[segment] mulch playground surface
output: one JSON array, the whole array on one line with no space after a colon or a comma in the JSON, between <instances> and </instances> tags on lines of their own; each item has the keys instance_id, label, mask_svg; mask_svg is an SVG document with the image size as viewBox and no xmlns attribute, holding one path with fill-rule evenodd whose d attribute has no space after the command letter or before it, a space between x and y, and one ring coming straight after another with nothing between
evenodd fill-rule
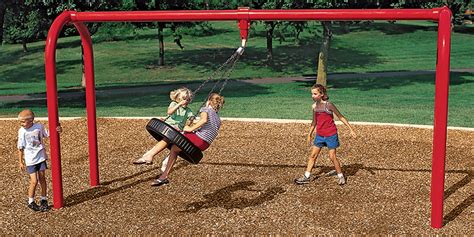
<instances>
[{"instance_id":1,"label":"mulch playground surface","mask_svg":"<svg viewBox=\"0 0 474 237\"><path fill-rule=\"evenodd\" d=\"M284 235L313 234L411 234L474 235L473 174L474 132L455 130L448 130L444 217L444 228L437 230L430 227L430 194L432 129L354 125L360 137L352 138L344 126L339 126L341 146L337 151L348 181L344 186L337 185L335 176L320 177L305 185L294 185L293 180L303 174L310 146L304 141L309 124L291 124L225 121L217 139L205 153L204 159L196 166L179 159L167 185L151 188L150 183L159 174L160 160L167 152L160 154L153 165L132 165L133 161L154 145L154 140L144 128L148 120L100 119L98 123L99 157L101 186L90 189L86 119L62 121L61 145L63 184L65 208L42 213L34 213L26 207L28 177L25 171L19 171L16 147L17 132L19 125L17 121L0 121L3 137L0 148L2 169L0 173L0 233L9 235L54 234L78 235L87 234L111 234L130 235L154 233L166 235L175 234L197 235L214 234L279 234ZM330 172L333 168L327 157L327 150L323 150L313 174ZM47 170L49 201L52 205L51 171Z\"/></svg>"}]
</instances>

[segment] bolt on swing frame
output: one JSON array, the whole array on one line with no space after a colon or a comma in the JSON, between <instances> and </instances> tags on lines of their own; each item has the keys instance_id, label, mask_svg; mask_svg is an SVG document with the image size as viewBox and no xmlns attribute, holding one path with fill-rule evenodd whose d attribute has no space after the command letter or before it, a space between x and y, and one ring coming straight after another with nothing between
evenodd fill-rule
<instances>
[{"instance_id":1,"label":"bolt on swing frame","mask_svg":"<svg viewBox=\"0 0 474 237\"><path fill-rule=\"evenodd\" d=\"M286 20L290 21L325 20L427 20L438 21L438 34L434 110L434 122L432 152L431 198L431 227L440 229L443 225L443 200L444 192L448 99L450 63L451 18L452 14L448 7L424 9L311 9L287 10L251 10L247 8L240 8L236 10L191 10L169 11L122 11L100 12L87 12L65 11L56 18L50 28L46 42L45 55L46 84L49 128L55 128L59 125L58 108L58 97L56 73L56 51L59 34L64 25L72 23L79 32L84 50L84 65L86 81L86 103L90 168L90 183L92 187L99 185L98 153L97 144L96 107L92 42L90 34L84 22L152 22L156 21L177 22L200 21L238 21L243 47L247 38L250 21L258 21ZM50 129L50 149L53 191L53 204L55 209L63 207L62 177L61 170L60 141L59 133L54 129Z\"/></svg>"}]
</instances>

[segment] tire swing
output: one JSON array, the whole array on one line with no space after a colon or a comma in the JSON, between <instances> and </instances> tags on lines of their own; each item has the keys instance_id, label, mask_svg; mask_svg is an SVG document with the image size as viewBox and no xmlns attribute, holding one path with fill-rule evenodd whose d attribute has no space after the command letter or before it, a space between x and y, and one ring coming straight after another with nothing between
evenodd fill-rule
<instances>
[{"instance_id":1,"label":"tire swing","mask_svg":"<svg viewBox=\"0 0 474 237\"><path fill-rule=\"evenodd\" d=\"M171 149L173 144L179 147L181 151L178 155L187 161L193 164L198 164L203 156L202 151L197 147L179 131L165 122L164 121L171 116L169 114L166 118L162 119L153 118L147 123L146 130L158 141L165 139L169 141L168 149ZM239 47L232 56L204 81L197 89L193 91L193 98L200 89L208 82L214 78L217 74L221 74L220 79L225 78L220 88L219 93L220 95L228 81L229 76L238 60L243 53L244 49L243 47ZM199 108L203 107L211 93L215 90L220 81L218 79ZM190 118L191 122L195 118Z\"/></svg>"},{"instance_id":2,"label":"tire swing","mask_svg":"<svg viewBox=\"0 0 474 237\"><path fill-rule=\"evenodd\" d=\"M184 159L196 165L202 159L203 155L200 149L198 148L191 142L180 132L162 120L156 118L152 118L146 126L147 131L159 142L165 138L170 141L168 147L169 150L173 144L179 147L182 151L178 155Z\"/></svg>"}]
</instances>

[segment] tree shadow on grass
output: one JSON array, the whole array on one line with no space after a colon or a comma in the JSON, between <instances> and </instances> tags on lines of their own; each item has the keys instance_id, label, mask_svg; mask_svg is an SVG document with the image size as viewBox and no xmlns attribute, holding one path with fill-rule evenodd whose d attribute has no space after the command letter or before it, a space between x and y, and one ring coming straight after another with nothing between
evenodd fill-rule
<instances>
[{"instance_id":1,"label":"tree shadow on grass","mask_svg":"<svg viewBox=\"0 0 474 237\"><path fill-rule=\"evenodd\" d=\"M382 75L374 76L366 75L362 75L358 78L336 78L328 79L328 87L336 89L339 88L351 88L356 89L362 91L367 91L375 89L389 89L395 87L399 87L411 85L418 83L422 83L435 85L435 72L432 72L432 75L420 75L393 77L386 77ZM474 83L474 80L468 78L472 77L473 73L465 72L452 72L450 79L450 85L461 85L470 83ZM310 87L314 85L314 81L301 81L302 85L305 87Z\"/></svg>"},{"instance_id":2,"label":"tree shadow on grass","mask_svg":"<svg viewBox=\"0 0 474 237\"><path fill-rule=\"evenodd\" d=\"M28 44L28 52L24 53L21 44L17 44L19 49L3 52L2 53L0 59L0 64L15 64L20 63L25 60L25 57L28 57L34 54L43 54L45 50L45 44L37 42L34 45ZM120 39L116 40L104 40L105 37L92 36L93 47L97 47L98 44L116 41L148 40L156 40L156 45L158 45L157 35L153 33L143 33L136 35L116 36ZM79 54L81 51L81 39L77 36L70 37L64 37L58 38L56 49L77 48ZM231 30L221 29L213 29L212 32L213 36L227 33L232 31ZM194 37L191 35L185 35L185 37ZM173 37L170 35L165 35L165 37ZM4 78L1 76L0 74L0 78ZM56 68L60 68L59 66Z\"/></svg>"},{"instance_id":3,"label":"tree shadow on grass","mask_svg":"<svg viewBox=\"0 0 474 237\"><path fill-rule=\"evenodd\" d=\"M20 83L26 83L45 82L45 69L43 64L40 65L33 66L29 65L24 65L16 66L15 68L7 70L0 72L0 82L5 83L11 82ZM75 60L64 60L57 62L56 70L57 74L62 74L68 71L81 64L81 59Z\"/></svg>"},{"instance_id":4,"label":"tree shadow on grass","mask_svg":"<svg viewBox=\"0 0 474 237\"><path fill-rule=\"evenodd\" d=\"M454 29L455 32L458 33L471 35L474 34L474 26L469 26L465 25L467 26L455 26Z\"/></svg>"},{"instance_id":5,"label":"tree shadow on grass","mask_svg":"<svg viewBox=\"0 0 474 237\"><path fill-rule=\"evenodd\" d=\"M246 67L266 67L277 72L284 72L288 74L299 74L303 71L313 68L316 63L316 58L320 45L314 38L302 38L299 45L280 45L274 47L274 56L273 63L268 64L265 48L247 47L245 52L236 66L236 70L245 70ZM206 49L196 49L181 51L170 51L166 56L166 64L175 66L178 65L184 65L202 74L209 74L214 71L221 65L234 53L237 48L225 47L220 48ZM329 65L335 65L335 68L345 68L349 65L352 67L369 67L381 62L377 55L348 48L332 48L329 55L335 55L330 58ZM127 68L132 67L139 68L148 65L152 65L156 63L156 53L151 52L138 56L134 60L125 59L121 62L116 63L117 67Z\"/></svg>"},{"instance_id":6,"label":"tree shadow on grass","mask_svg":"<svg viewBox=\"0 0 474 237\"><path fill-rule=\"evenodd\" d=\"M19 49L5 52L2 52L0 59L0 64L18 64L25 61L25 57L30 57L34 54L44 54L45 49L45 45L43 44L28 45L28 52L23 52L21 44L17 44ZM74 39L68 39L64 40L60 38L57 44L57 49L70 48L78 48L78 53L80 53L81 42L80 38ZM44 68L44 65L41 66Z\"/></svg>"},{"instance_id":7,"label":"tree shadow on grass","mask_svg":"<svg viewBox=\"0 0 474 237\"><path fill-rule=\"evenodd\" d=\"M170 101L169 92L173 89L175 89L181 86L185 86L193 90L200 86L202 82L191 82L193 83L152 85L143 85L132 87L110 87L107 89L102 88L97 90L96 95L96 105L98 108L103 107L111 108L116 107L146 108L167 107ZM263 86L250 84L244 81L229 81L224 94L227 98L234 97L249 97L271 93L267 88ZM59 92L58 104L59 108L85 108L86 104L85 92L82 90L71 90L68 92ZM30 107L47 108L46 93L30 94L33 99L6 103L1 107L14 107L18 108L25 107ZM193 103L190 104L191 109L201 104L206 99L210 90L217 82L217 91L224 81L210 81L196 94Z\"/></svg>"},{"instance_id":8,"label":"tree shadow on grass","mask_svg":"<svg viewBox=\"0 0 474 237\"><path fill-rule=\"evenodd\" d=\"M427 25L425 26L421 25L401 24L396 22L392 24L393 23L386 22L382 22L376 21L378 22L372 22L366 27L359 28L362 30L366 29L364 30L370 29L377 30L387 35L396 35L416 32L417 31L429 31L435 32L439 31L437 25ZM356 29L351 29L352 32ZM361 30L357 30L355 31L359 31Z\"/></svg>"},{"instance_id":9,"label":"tree shadow on grass","mask_svg":"<svg viewBox=\"0 0 474 237\"><path fill-rule=\"evenodd\" d=\"M157 42L155 43L158 47L157 27L153 32L154 33L148 32L149 31L136 34L129 33L126 35L119 35L119 33L107 35L94 34L92 38L94 44L111 42L118 41L124 41L147 40L154 40ZM214 28L208 32L212 32L212 34L208 34L198 35L197 32L195 34L191 32L191 33L187 32L181 34L185 40L188 38L199 37L212 36L216 36L234 31L226 29L219 28ZM165 31L163 35L165 40L174 38L171 31ZM112 37L115 40L111 40Z\"/></svg>"}]
</instances>

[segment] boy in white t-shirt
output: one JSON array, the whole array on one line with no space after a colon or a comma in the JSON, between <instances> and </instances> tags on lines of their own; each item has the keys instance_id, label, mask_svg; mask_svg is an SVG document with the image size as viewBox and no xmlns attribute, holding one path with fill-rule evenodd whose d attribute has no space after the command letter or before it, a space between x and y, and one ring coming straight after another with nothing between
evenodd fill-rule
<instances>
[{"instance_id":1,"label":"boy in white t-shirt","mask_svg":"<svg viewBox=\"0 0 474 237\"><path fill-rule=\"evenodd\" d=\"M21 126L18 132L18 144L17 144L19 160L19 166L21 170L26 170L30 177L30 182L28 192L28 207L34 211L47 211L49 207L47 199L47 188L45 176L45 171L47 168L46 159L47 161L47 155L45 149L44 138L49 137L48 133L42 124L34 122L34 114L30 109L25 109L19 113L18 117ZM35 191L38 182L40 184L41 190L40 205L38 206L35 201ZM58 132L61 132L61 127L57 127Z\"/></svg>"}]
</instances>

